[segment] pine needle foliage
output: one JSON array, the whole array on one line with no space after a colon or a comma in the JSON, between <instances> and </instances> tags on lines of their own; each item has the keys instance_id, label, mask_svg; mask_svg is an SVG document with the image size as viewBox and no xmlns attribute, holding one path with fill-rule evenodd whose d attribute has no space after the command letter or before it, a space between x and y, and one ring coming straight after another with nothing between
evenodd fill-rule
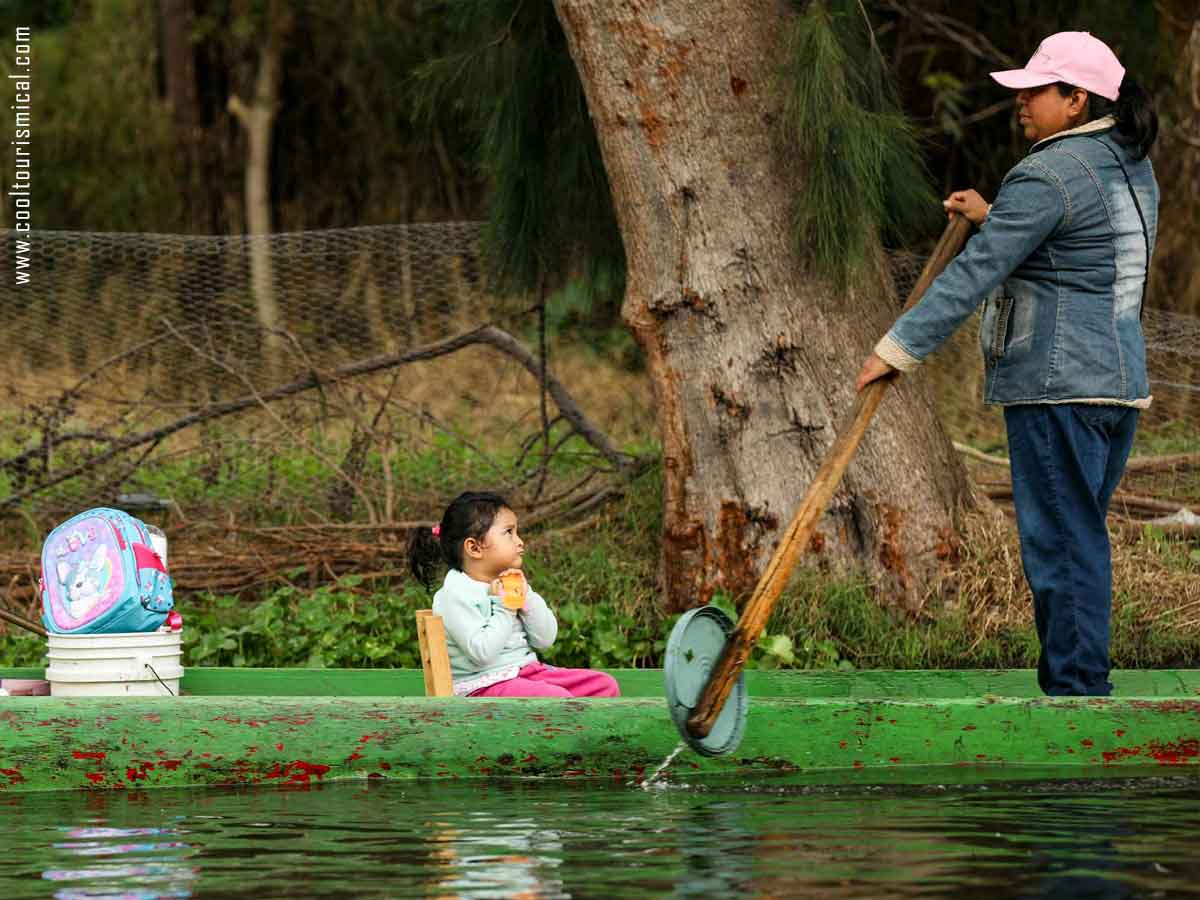
<instances>
[{"instance_id":1,"label":"pine needle foliage","mask_svg":"<svg viewBox=\"0 0 1200 900\"><path fill-rule=\"evenodd\" d=\"M780 128L784 142L804 159L804 184L797 203L793 229L798 246L820 273L843 285L864 268L870 247L881 237L887 243L911 243L914 234L925 234L939 209L912 124L904 117L885 61L876 44L863 6L856 0L792 0L801 11L792 24L780 76L785 100Z\"/></svg>"},{"instance_id":2,"label":"pine needle foliage","mask_svg":"<svg viewBox=\"0 0 1200 900\"><path fill-rule=\"evenodd\" d=\"M561 284L566 278L583 274L585 284L599 285L619 298L623 292L624 254L597 139L588 113L583 89L551 0L459 0L437 4L448 18L455 44L445 54L415 72L414 89L417 112L428 119L455 114L478 139L476 159L490 186L489 214L484 244L503 289L534 290L542 283Z\"/></svg>"}]
</instances>

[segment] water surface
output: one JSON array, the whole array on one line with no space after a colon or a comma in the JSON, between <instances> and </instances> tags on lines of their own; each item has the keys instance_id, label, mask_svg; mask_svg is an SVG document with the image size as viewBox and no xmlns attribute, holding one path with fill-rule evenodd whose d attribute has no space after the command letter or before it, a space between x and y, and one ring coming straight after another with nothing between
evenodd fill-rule
<instances>
[{"instance_id":1,"label":"water surface","mask_svg":"<svg viewBox=\"0 0 1200 900\"><path fill-rule=\"evenodd\" d=\"M290 790L218 790L24 794L0 797L0 898L315 897L609 898L626 897L1175 897L1200 891L1200 785L1194 779L1142 779L1132 781L901 787L790 787L769 782L646 790L630 786L528 782L499 783L335 784Z\"/></svg>"}]
</instances>

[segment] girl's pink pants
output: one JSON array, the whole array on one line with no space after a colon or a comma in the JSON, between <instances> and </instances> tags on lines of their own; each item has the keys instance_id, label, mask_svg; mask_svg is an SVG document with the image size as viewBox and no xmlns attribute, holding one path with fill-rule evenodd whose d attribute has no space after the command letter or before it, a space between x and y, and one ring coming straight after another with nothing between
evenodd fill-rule
<instances>
[{"instance_id":1,"label":"girl's pink pants","mask_svg":"<svg viewBox=\"0 0 1200 900\"><path fill-rule=\"evenodd\" d=\"M472 693L471 697L616 697L621 694L614 678L606 673L587 669L558 668L535 662L523 667L515 678L493 684Z\"/></svg>"}]
</instances>

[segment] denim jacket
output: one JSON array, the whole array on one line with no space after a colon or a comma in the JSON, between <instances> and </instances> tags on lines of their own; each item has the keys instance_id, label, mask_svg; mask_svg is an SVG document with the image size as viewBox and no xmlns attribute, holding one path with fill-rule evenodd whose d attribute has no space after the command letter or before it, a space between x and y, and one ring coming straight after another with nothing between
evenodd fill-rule
<instances>
[{"instance_id":1,"label":"denim jacket","mask_svg":"<svg viewBox=\"0 0 1200 900\"><path fill-rule=\"evenodd\" d=\"M899 370L911 370L939 346L984 302L980 339L986 370L984 402L999 405L1075 402L1145 407L1151 403L1140 314L1146 275L1156 236L1158 189L1149 158L1135 161L1115 139L1111 116L1042 140L1006 175L982 227L912 308L901 316L875 348L880 357Z\"/></svg>"}]
</instances>

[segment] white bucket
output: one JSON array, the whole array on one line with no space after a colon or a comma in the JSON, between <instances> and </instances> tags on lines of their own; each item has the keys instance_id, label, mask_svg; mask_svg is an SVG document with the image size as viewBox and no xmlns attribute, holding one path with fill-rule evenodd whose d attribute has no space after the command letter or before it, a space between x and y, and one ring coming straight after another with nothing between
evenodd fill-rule
<instances>
[{"instance_id":1,"label":"white bucket","mask_svg":"<svg viewBox=\"0 0 1200 900\"><path fill-rule=\"evenodd\" d=\"M157 632L74 635L50 634L46 678L50 683L51 695L58 697L106 696L178 696L183 669L180 664L182 631L155 631Z\"/></svg>"}]
</instances>

